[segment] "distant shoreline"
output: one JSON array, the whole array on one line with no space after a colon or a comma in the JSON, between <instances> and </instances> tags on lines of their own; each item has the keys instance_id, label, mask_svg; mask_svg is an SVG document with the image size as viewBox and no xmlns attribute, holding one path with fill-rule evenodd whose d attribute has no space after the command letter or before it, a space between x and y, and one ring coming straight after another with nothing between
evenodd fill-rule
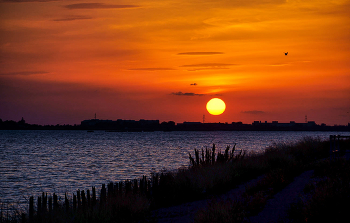
<instances>
[{"instance_id":1,"label":"distant shoreline","mask_svg":"<svg viewBox=\"0 0 350 223\"><path fill-rule=\"evenodd\" d=\"M102 130L110 132L145 132L162 131L166 132L175 131L333 131L350 132L350 123L347 125L338 125L330 126L323 124L319 125L312 121L305 123L297 123L292 121L288 123L280 123L276 121L270 122L272 123L256 121L251 124L243 124L242 122L222 123L185 122L176 124L172 121L159 123L159 120L144 120L142 119L138 121L132 120L125 120L119 119L115 121L109 120L92 119L82 121L80 125L46 125L28 124L23 118L19 121L2 121L0 118L0 130L88 130L86 131Z\"/></svg>"}]
</instances>

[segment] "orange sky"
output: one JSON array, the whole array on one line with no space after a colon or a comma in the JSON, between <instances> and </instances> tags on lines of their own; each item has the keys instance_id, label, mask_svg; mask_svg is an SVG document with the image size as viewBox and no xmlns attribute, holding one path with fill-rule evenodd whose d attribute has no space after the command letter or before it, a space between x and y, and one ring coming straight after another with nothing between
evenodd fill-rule
<instances>
[{"instance_id":1,"label":"orange sky","mask_svg":"<svg viewBox=\"0 0 350 223\"><path fill-rule=\"evenodd\" d=\"M338 124L347 125L350 121L350 0L215 0L164 0L160 1L142 0L105 0L101 1L75 0L52 1L48 0L2 0L0 6L0 118L4 120L19 120L23 117L30 124L79 124L81 120L93 118L96 112L99 119L158 119L162 121L202 121L204 114L206 122L236 122L251 123L255 121L304 122L306 114L309 121L331 125ZM226 110L221 116L212 116L206 110L206 104L212 97L218 97L226 101Z\"/></svg>"}]
</instances>

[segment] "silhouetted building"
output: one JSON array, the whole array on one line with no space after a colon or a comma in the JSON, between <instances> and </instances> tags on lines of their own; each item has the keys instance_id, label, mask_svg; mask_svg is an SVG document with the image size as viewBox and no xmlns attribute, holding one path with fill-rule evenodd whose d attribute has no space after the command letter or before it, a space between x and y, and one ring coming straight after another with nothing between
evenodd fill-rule
<instances>
[{"instance_id":1,"label":"silhouetted building","mask_svg":"<svg viewBox=\"0 0 350 223\"><path fill-rule=\"evenodd\" d=\"M88 129L105 130L126 131L152 131L159 130L159 120L146 120L142 119L138 121L134 120L125 120L119 119L115 121L109 120L90 119L92 120L85 120L81 122L81 127L84 128Z\"/></svg>"},{"instance_id":2,"label":"silhouetted building","mask_svg":"<svg viewBox=\"0 0 350 223\"><path fill-rule=\"evenodd\" d=\"M242 122L222 123L185 122L176 124L172 121L159 123L159 120L150 120L140 119L139 121L133 120L125 120L119 119L115 121L113 120L107 120L93 119L81 121L81 125L45 125L43 126L35 124L29 124L25 122L24 117L20 121L16 122L17 121L8 120L4 121L0 118L0 129L6 130L15 129L42 130L95 130L139 132L146 131L350 131L350 122L346 125L340 125L328 126L323 123L320 126L313 121L309 121L304 123L296 123L295 121L291 121L288 123L280 123L277 121L267 122L255 121L251 124L243 124Z\"/></svg>"}]
</instances>

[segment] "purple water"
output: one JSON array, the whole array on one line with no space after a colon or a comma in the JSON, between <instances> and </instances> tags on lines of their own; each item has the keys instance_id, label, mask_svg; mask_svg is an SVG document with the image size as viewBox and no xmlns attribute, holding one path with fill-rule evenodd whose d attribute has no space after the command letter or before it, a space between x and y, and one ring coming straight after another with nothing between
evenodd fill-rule
<instances>
[{"instance_id":1,"label":"purple water","mask_svg":"<svg viewBox=\"0 0 350 223\"><path fill-rule=\"evenodd\" d=\"M327 140L331 134L349 135L348 133L334 132L222 132L141 132L134 133L124 132L113 132L97 131L93 132L81 131L54 131L8 130L0 132L0 202L9 202L27 206L30 196L39 196L42 192L55 193L62 197L65 192L73 193L78 189L82 190L91 189L91 185L100 188L102 183L115 182L128 179L135 179L154 172L158 172L165 169L172 170L189 165L188 153L193 153L195 149L211 147L214 142L218 149L224 150L227 145L233 146L236 142L236 148L245 150L258 152L270 145L281 142L294 142L306 136L319 137Z\"/></svg>"}]
</instances>

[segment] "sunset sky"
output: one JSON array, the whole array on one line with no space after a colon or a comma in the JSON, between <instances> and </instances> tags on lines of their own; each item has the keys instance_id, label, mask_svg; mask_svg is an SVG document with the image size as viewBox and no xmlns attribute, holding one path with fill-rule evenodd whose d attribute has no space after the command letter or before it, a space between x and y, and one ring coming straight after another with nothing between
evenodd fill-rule
<instances>
[{"instance_id":1,"label":"sunset sky","mask_svg":"<svg viewBox=\"0 0 350 223\"><path fill-rule=\"evenodd\" d=\"M18 121L23 117L29 124L80 124L81 120L94 118L95 112L98 119L154 119L179 122L190 121L201 122L205 114L205 122L237 122L250 123L254 121L305 122L305 118L318 123L347 125L350 121L350 0L161 0L104 0L100 1L78 0L37 0L1 0L0 5L0 119ZM206 112L206 103L213 97L221 98L226 104L226 111L217 117Z\"/></svg>"}]
</instances>

